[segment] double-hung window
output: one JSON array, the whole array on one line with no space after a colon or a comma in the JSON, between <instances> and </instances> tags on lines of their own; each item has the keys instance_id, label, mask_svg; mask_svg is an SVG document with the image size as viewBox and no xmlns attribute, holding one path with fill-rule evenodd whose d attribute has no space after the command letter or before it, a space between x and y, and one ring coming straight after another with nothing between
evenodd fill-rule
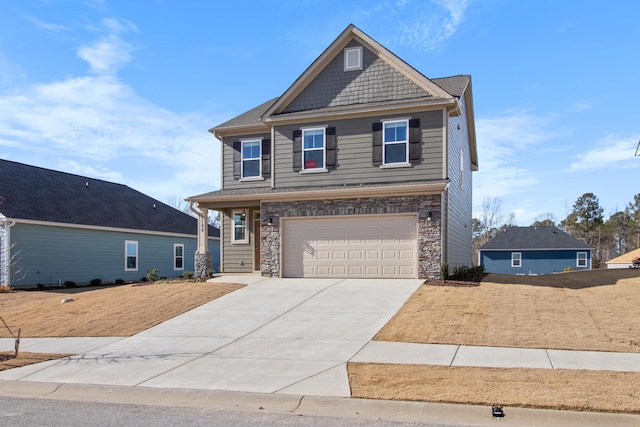
<instances>
[{"instance_id":1,"label":"double-hung window","mask_svg":"<svg viewBox=\"0 0 640 427\"><path fill-rule=\"evenodd\" d=\"M384 165L401 164L409 164L409 150L408 131L409 121L405 119L406 120L386 121L383 122L383 153L382 164Z\"/></svg>"},{"instance_id":2,"label":"double-hung window","mask_svg":"<svg viewBox=\"0 0 640 427\"><path fill-rule=\"evenodd\" d=\"M184 270L184 245L182 244L174 244L174 270Z\"/></svg>"},{"instance_id":3,"label":"double-hung window","mask_svg":"<svg viewBox=\"0 0 640 427\"><path fill-rule=\"evenodd\" d=\"M303 147L303 170L325 169L325 128L316 128L312 129L302 129Z\"/></svg>"},{"instance_id":4,"label":"double-hung window","mask_svg":"<svg viewBox=\"0 0 640 427\"><path fill-rule=\"evenodd\" d=\"M588 262L587 252L577 252L577 267L580 267L584 268L588 266L587 262Z\"/></svg>"},{"instance_id":5,"label":"double-hung window","mask_svg":"<svg viewBox=\"0 0 640 427\"><path fill-rule=\"evenodd\" d=\"M125 243L125 271L138 271L138 241L130 241L126 240Z\"/></svg>"},{"instance_id":6,"label":"double-hung window","mask_svg":"<svg viewBox=\"0 0 640 427\"><path fill-rule=\"evenodd\" d=\"M248 235L247 220L247 215L246 211L233 211L232 216L233 224L233 228L232 243L249 243Z\"/></svg>"},{"instance_id":7,"label":"double-hung window","mask_svg":"<svg viewBox=\"0 0 640 427\"><path fill-rule=\"evenodd\" d=\"M241 141L241 151L242 173L241 178L256 178L261 177L261 150L262 140L248 140L246 141Z\"/></svg>"},{"instance_id":8,"label":"double-hung window","mask_svg":"<svg viewBox=\"0 0 640 427\"><path fill-rule=\"evenodd\" d=\"M512 252L511 255L511 267L517 267L515 268L521 267L522 263L522 253L520 252Z\"/></svg>"}]
</instances>

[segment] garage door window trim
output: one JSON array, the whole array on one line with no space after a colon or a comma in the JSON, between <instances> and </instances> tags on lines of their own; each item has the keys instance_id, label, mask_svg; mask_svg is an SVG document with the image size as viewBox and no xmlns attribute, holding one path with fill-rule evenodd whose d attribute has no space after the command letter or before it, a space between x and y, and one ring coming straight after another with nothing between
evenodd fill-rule
<instances>
[{"instance_id":1,"label":"garage door window trim","mask_svg":"<svg viewBox=\"0 0 640 427\"><path fill-rule=\"evenodd\" d=\"M243 210L234 210L232 213L233 230L232 233L232 244L249 244L249 238L247 216L247 212Z\"/></svg>"}]
</instances>

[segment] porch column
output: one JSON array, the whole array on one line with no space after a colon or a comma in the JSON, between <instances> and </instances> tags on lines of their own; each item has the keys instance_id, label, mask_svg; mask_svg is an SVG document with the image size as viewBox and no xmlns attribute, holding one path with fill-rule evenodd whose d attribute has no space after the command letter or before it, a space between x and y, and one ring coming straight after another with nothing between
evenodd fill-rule
<instances>
[{"instance_id":1,"label":"porch column","mask_svg":"<svg viewBox=\"0 0 640 427\"><path fill-rule=\"evenodd\" d=\"M194 202L190 202L190 210L196 214L198 220L197 243L197 250L194 256L194 278L201 279L208 279L208 271L211 267L211 263L212 257L208 250L208 209L197 206L194 206Z\"/></svg>"}]
</instances>

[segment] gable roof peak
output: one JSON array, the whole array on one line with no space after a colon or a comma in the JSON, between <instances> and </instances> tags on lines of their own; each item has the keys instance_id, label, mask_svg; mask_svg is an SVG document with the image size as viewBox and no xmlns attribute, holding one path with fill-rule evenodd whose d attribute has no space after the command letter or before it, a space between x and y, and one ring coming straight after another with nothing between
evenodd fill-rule
<instances>
[{"instance_id":1,"label":"gable roof peak","mask_svg":"<svg viewBox=\"0 0 640 427\"><path fill-rule=\"evenodd\" d=\"M452 108L456 107L455 97L440 86L432 81L365 33L353 24L349 24L345 29L295 81L273 104L262 116L262 121L270 121L277 115L283 112L287 107L343 50L352 40L356 41L406 78L411 81L435 99L451 103Z\"/></svg>"}]
</instances>

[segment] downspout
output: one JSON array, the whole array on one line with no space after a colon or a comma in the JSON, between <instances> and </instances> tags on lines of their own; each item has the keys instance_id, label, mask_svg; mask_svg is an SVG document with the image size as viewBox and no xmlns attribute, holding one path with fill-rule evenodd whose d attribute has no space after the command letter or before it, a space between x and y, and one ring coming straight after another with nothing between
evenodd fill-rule
<instances>
[{"instance_id":1,"label":"downspout","mask_svg":"<svg viewBox=\"0 0 640 427\"><path fill-rule=\"evenodd\" d=\"M271 160L270 158L271 166L271 189L275 189L275 169L274 171L275 163L275 129L272 125L271 130Z\"/></svg>"}]
</instances>

